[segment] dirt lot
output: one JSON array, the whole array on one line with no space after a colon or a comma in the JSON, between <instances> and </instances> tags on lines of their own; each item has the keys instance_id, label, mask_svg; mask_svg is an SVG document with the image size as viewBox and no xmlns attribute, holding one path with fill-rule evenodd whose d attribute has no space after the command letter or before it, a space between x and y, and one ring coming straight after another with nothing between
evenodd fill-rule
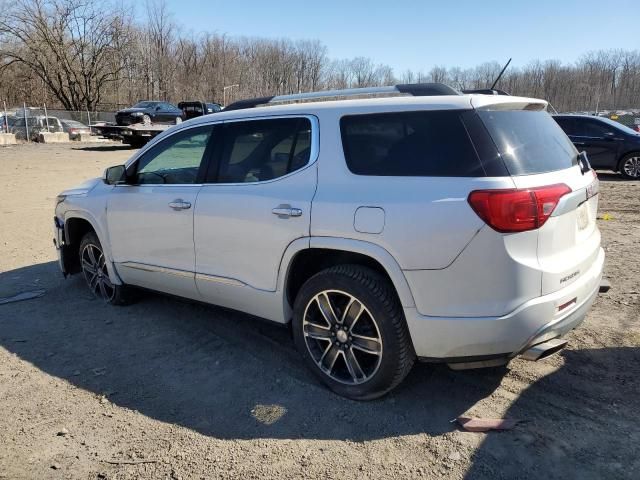
<instances>
[{"instance_id":1,"label":"dirt lot","mask_svg":"<svg viewBox=\"0 0 640 480\"><path fill-rule=\"evenodd\" d=\"M400 388L378 402L358 403L337 397L318 384L300 362L285 330L234 312L146 294L139 303L126 308L108 307L92 297L78 276L64 281L58 270L51 241L53 202L57 192L126 159L133 151L117 146L25 145L0 149L0 297L37 289L47 290L42 298L0 306L0 478L146 478L443 478L640 478L640 182L622 182L616 175L602 173L600 224L607 253L606 273L615 287L597 300L584 325L570 335L570 347L560 355L535 364L516 359L508 368L455 373L444 367L417 366ZM450 420L462 414L484 417L509 417L526 421L511 431L491 434L462 432Z\"/></svg>"}]
</instances>

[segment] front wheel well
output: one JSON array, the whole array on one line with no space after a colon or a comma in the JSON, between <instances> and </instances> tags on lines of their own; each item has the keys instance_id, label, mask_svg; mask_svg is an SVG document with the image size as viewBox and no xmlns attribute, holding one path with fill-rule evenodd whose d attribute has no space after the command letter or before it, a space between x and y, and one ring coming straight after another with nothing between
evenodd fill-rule
<instances>
[{"instance_id":1,"label":"front wheel well","mask_svg":"<svg viewBox=\"0 0 640 480\"><path fill-rule=\"evenodd\" d=\"M96 233L95 230L89 221L81 218L71 218L65 221L65 238L64 255L66 271L71 274L79 273L81 269L79 258L79 250L82 239L88 232L92 232Z\"/></svg>"},{"instance_id":2,"label":"front wheel well","mask_svg":"<svg viewBox=\"0 0 640 480\"><path fill-rule=\"evenodd\" d=\"M369 256L363 254L350 251L319 248L310 248L297 253L290 263L285 284L285 292L288 303L293 306L294 301L303 284L310 278L321 271L334 266L348 264L366 267L378 273L389 281L397 295L393 282L383 265L375 259Z\"/></svg>"}]
</instances>

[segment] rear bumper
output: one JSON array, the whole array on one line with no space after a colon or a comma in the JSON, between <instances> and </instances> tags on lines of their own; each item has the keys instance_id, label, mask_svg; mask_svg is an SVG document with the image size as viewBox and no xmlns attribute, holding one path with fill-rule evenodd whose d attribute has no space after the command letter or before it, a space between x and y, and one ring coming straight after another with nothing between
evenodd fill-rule
<instances>
[{"instance_id":1,"label":"rear bumper","mask_svg":"<svg viewBox=\"0 0 640 480\"><path fill-rule=\"evenodd\" d=\"M445 361L450 358L463 362L465 357L473 357L477 358L499 356L512 357L517 355L533 345L562 336L582 323L600 288L604 263L604 251L600 248L597 258L588 271L572 284L556 292L530 300L508 314L500 317L437 317L421 315L416 308L405 308L405 315L417 356L429 361Z\"/></svg>"}]
</instances>

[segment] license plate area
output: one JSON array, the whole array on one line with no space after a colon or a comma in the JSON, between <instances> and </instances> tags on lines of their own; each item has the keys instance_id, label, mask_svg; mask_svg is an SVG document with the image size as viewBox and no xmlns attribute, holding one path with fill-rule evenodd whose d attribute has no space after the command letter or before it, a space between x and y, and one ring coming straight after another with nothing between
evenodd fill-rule
<instances>
[{"instance_id":1,"label":"license plate area","mask_svg":"<svg viewBox=\"0 0 640 480\"><path fill-rule=\"evenodd\" d=\"M587 202L584 202L577 208L576 213L577 222L578 230L582 231L588 227L589 223L589 211Z\"/></svg>"}]
</instances>

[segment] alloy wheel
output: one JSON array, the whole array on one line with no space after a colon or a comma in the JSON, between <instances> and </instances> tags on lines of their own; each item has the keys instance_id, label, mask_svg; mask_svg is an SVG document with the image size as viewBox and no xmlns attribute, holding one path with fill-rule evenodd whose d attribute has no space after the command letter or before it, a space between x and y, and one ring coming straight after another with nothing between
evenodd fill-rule
<instances>
[{"instance_id":1,"label":"alloy wheel","mask_svg":"<svg viewBox=\"0 0 640 480\"><path fill-rule=\"evenodd\" d=\"M91 291L97 296L106 302L110 302L115 297L115 287L110 280L106 266L106 260L100 247L94 244L90 243L84 246L81 256L81 265L85 279Z\"/></svg>"},{"instance_id":2,"label":"alloy wheel","mask_svg":"<svg viewBox=\"0 0 640 480\"><path fill-rule=\"evenodd\" d=\"M633 157L629 157L624 163L622 168L624 173L628 176L634 178L640 178L640 156L635 156Z\"/></svg>"},{"instance_id":3,"label":"alloy wheel","mask_svg":"<svg viewBox=\"0 0 640 480\"><path fill-rule=\"evenodd\" d=\"M382 359L383 345L379 329L375 319L363 303L351 294L336 290L324 290L313 297L306 306L303 319L303 333L306 346L313 360L323 373L338 382L351 385L364 383L373 377L378 370Z\"/></svg>"}]
</instances>

